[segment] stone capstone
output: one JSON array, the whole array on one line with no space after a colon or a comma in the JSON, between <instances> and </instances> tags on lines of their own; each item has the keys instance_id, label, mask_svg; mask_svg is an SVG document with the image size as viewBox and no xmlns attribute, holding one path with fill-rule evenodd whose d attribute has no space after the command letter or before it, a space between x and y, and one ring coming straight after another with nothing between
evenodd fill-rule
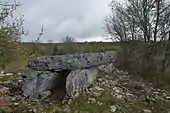
<instances>
[{"instance_id":1,"label":"stone capstone","mask_svg":"<svg viewBox=\"0 0 170 113\"><path fill-rule=\"evenodd\" d=\"M95 66L102 65L102 64L114 62L116 58L116 52L104 52L102 53L90 53L76 54L62 55L50 56L46 56L38 57L29 61L28 63L28 67L35 70L43 70L43 71L47 70L60 71L66 69L72 70L81 69L89 68Z\"/></svg>"}]
</instances>

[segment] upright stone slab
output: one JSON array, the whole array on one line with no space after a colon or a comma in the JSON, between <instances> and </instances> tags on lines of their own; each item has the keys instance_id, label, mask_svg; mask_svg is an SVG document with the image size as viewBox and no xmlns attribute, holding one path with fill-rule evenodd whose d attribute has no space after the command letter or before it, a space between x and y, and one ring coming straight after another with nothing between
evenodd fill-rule
<instances>
[{"instance_id":1,"label":"upright stone slab","mask_svg":"<svg viewBox=\"0 0 170 113\"><path fill-rule=\"evenodd\" d=\"M40 70L47 71L45 70L52 71L60 71L66 69L72 70L81 69L89 68L95 66L101 65L102 64L114 62L116 58L116 52L105 52L103 53L90 53L76 54L64 55L50 56L46 56L38 57L34 59L29 61L28 63L28 67L35 70Z\"/></svg>"},{"instance_id":2,"label":"upright stone slab","mask_svg":"<svg viewBox=\"0 0 170 113\"><path fill-rule=\"evenodd\" d=\"M98 75L98 68L96 67L91 67L93 68L85 69L81 70L81 69L76 70L71 72L70 73L67 78L66 80L66 84L65 89L66 87L66 93L64 98L63 99L62 103L64 104L64 103L69 101L70 100L74 100L76 96L77 94L77 96L87 89L89 85L90 86L95 81Z\"/></svg>"},{"instance_id":3,"label":"upright stone slab","mask_svg":"<svg viewBox=\"0 0 170 113\"><path fill-rule=\"evenodd\" d=\"M31 99L38 99L41 93L42 95L45 92L51 90L54 86L55 88L58 79L58 75L57 73L53 73L48 71L42 72L37 71L37 72L28 73L26 77L23 81L22 85L22 89L24 97ZM45 98L44 96L43 98Z\"/></svg>"}]
</instances>

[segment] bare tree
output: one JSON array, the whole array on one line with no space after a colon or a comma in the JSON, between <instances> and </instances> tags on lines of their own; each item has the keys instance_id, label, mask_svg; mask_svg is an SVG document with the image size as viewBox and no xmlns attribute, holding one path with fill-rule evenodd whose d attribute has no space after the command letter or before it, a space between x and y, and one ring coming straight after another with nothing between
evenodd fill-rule
<instances>
[{"instance_id":1,"label":"bare tree","mask_svg":"<svg viewBox=\"0 0 170 113\"><path fill-rule=\"evenodd\" d=\"M134 39L134 35L138 35L138 39L135 40L137 40L141 38L145 40L145 41L149 41L152 40L156 42L157 40L161 39L161 35L163 35L162 32L160 36L160 34L162 26L168 26L169 24L169 15L168 15L170 11L169 9L170 5L169 5L168 1L164 0L127 0L126 5L124 6L121 4L114 1L112 1L110 6L111 6L112 13L106 20L106 30L107 34L111 35L113 39L114 38L117 37L121 38L126 35L128 37L125 37L131 40ZM128 35L123 32L124 30L122 29L125 29L128 34L132 33L130 34L132 35ZM166 27L166 31L164 28L164 31L168 32L169 27ZM163 19L164 17L164 21Z\"/></svg>"},{"instance_id":2,"label":"bare tree","mask_svg":"<svg viewBox=\"0 0 170 113\"><path fill-rule=\"evenodd\" d=\"M14 59L17 55L20 48L20 41L21 37L24 33L23 23L24 21L23 17L14 17L14 15L13 14L17 7L21 5L20 3L15 0L8 2L1 1L0 4L0 64L3 69L5 68L5 64L8 62L9 62ZM10 20L12 21L7 21Z\"/></svg>"},{"instance_id":3,"label":"bare tree","mask_svg":"<svg viewBox=\"0 0 170 113\"><path fill-rule=\"evenodd\" d=\"M57 49L59 52L59 54L69 54L77 52L77 50L75 42L76 42L75 38L70 36L65 36L67 37L64 37L61 39L63 43L62 46L62 48L58 50L59 49Z\"/></svg>"},{"instance_id":4,"label":"bare tree","mask_svg":"<svg viewBox=\"0 0 170 113\"><path fill-rule=\"evenodd\" d=\"M43 36L44 31L44 27L42 24L41 29L36 39L36 40L33 41L32 53L31 51L30 55L31 53L31 57L32 55L35 56L43 55L44 53L44 51L40 45L41 41L41 37Z\"/></svg>"},{"instance_id":5,"label":"bare tree","mask_svg":"<svg viewBox=\"0 0 170 113\"><path fill-rule=\"evenodd\" d=\"M76 42L75 38L68 36L64 37L62 39L63 44L64 43L71 43Z\"/></svg>"},{"instance_id":6,"label":"bare tree","mask_svg":"<svg viewBox=\"0 0 170 113\"><path fill-rule=\"evenodd\" d=\"M41 28L40 33L38 35L36 40L35 41L36 43L40 43L41 42L41 38L43 34L44 30L44 25L42 25Z\"/></svg>"},{"instance_id":7,"label":"bare tree","mask_svg":"<svg viewBox=\"0 0 170 113\"><path fill-rule=\"evenodd\" d=\"M128 57L128 54L134 56L132 57L137 57L137 60L132 59L138 64L140 62L148 62L149 65L148 70L151 70L151 66L155 61L154 57L157 53L159 47L158 46L158 41L167 41L167 35L170 29L170 4L168 0L126 0L126 4L122 4L113 0L112 0L111 4L110 2L111 14L106 18L105 22L106 28L106 35L111 37L112 40L119 40L122 44L123 50L125 54L126 52L125 62L130 60L126 57ZM140 45L140 48L138 48L132 43L130 42L139 42L140 40L140 43L135 43L136 45ZM142 57L138 58L140 54Z\"/></svg>"}]
</instances>

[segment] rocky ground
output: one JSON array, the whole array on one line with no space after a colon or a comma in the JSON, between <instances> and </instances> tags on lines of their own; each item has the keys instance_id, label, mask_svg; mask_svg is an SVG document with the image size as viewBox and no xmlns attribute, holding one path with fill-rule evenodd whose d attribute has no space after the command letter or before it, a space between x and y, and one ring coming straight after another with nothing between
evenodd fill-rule
<instances>
[{"instance_id":1,"label":"rocky ground","mask_svg":"<svg viewBox=\"0 0 170 113\"><path fill-rule=\"evenodd\" d=\"M96 81L89 89L86 93L82 94L78 97L76 99L70 106L64 105L66 106L60 106L60 103L54 101L40 102L30 102L24 101L20 91L20 83L22 79L21 76L17 76L13 81L5 79L1 84L0 89L5 95L0 94L0 104L1 108L7 112L16 113L98 113L154 113L170 113L170 94L168 91L160 89L155 89L151 83L147 83L140 80L132 79L132 77L126 72L115 69L113 65L109 64L110 65L100 66L100 75Z\"/></svg>"}]
</instances>

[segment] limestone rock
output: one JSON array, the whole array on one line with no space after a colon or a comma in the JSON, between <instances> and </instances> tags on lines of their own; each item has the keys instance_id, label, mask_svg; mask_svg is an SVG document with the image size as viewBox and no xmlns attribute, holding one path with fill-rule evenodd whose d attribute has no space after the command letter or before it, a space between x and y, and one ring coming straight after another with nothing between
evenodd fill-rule
<instances>
[{"instance_id":1,"label":"limestone rock","mask_svg":"<svg viewBox=\"0 0 170 113\"><path fill-rule=\"evenodd\" d=\"M29 61L28 63L28 67L35 70L53 70L58 71L66 69L73 70L79 69L83 69L95 66L101 65L107 63L114 62L116 58L116 52L105 52L103 53L88 53L78 54L62 55L50 56L46 56L38 57Z\"/></svg>"},{"instance_id":2,"label":"limestone rock","mask_svg":"<svg viewBox=\"0 0 170 113\"><path fill-rule=\"evenodd\" d=\"M23 95L26 97L36 99L38 98L40 93L47 91L53 88L57 83L58 77L58 73L54 73L47 71L43 72L37 72L29 73L25 79L24 79L22 83L22 87Z\"/></svg>"},{"instance_id":3,"label":"limestone rock","mask_svg":"<svg viewBox=\"0 0 170 113\"><path fill-rule=\"evenodd\" d=\"M44 100L51 95L51 91L45 91L40 93L40 97L43 101Z\"/></svg>"},{"instance_id":4,"label":"limestone rock","mask_svg":"<svg viewBox=\"0 0 170 113\"><path fill-rule=\"evenodd\" d=\"M86 75L86 71L84 70L82 70L78 69L78 70L70 72L70 74L68 76L66 80L66 84L65 89L66 87L66 92L65 96L63 100L63 104L65 101L71 100L69 99L74 100L75 98L75 96L83 91L85 91L86 87L87 87L87 83L88 79Z\"/></svg>"},{"instance_id":5,"label":"limestone rock","mask_svg":"<svg viewBox=\"0 0 170 113\"><path fill-rule=\"evenodd\" d=\"M9 76L15 75L13 74L15 73L11 73L9 72L4 75Z\"/></svg>"},{"instance_id":6,"label":"limestone rock","mask_svg":"<svg viewBox=\"0 0 170 113\"><path fill-rule=\"evenodd\" d=\"M144 113L151 113L151 110L145 109L143 109Z\"/></svg>"},{"instance_id":7,"label":"limestone rock","mask_svg":"<svg viewBox=\"0 0 170 113\"><path fill-rule=\"evenodd\" d=\"M94 98L89 98L88 101L88 103L95 103L96 101L96 99Z\"/></svg>"},{"instance_id":8,"label":"limestone rock","mask_svg":"<svg viewBox=\"0 0 170 113\"><path fill-rule=\"evenodd\" d=\"M113 113L116 112L117 109L115 105L111 105L110 107L110 111Z\"/></svg>"},{"instance_id":9,"label":"limestone rock","mask_svg":"<svg viewBox=\"0 0 170 113\"><path fill-rule=\"evenodd\" d=\"M98 69L96 68L89 68L91 69L86 69L82 70L80 69L70 72L70 73L67 78L66 81L66 87L65 85L66 90L66 94L64 98L64 100L68 100L70 99L74 100L76 96L77 95L78 95L86 90L87 88L88 87L95 81L98 75Z\"/></svg>"}]
</instances>

